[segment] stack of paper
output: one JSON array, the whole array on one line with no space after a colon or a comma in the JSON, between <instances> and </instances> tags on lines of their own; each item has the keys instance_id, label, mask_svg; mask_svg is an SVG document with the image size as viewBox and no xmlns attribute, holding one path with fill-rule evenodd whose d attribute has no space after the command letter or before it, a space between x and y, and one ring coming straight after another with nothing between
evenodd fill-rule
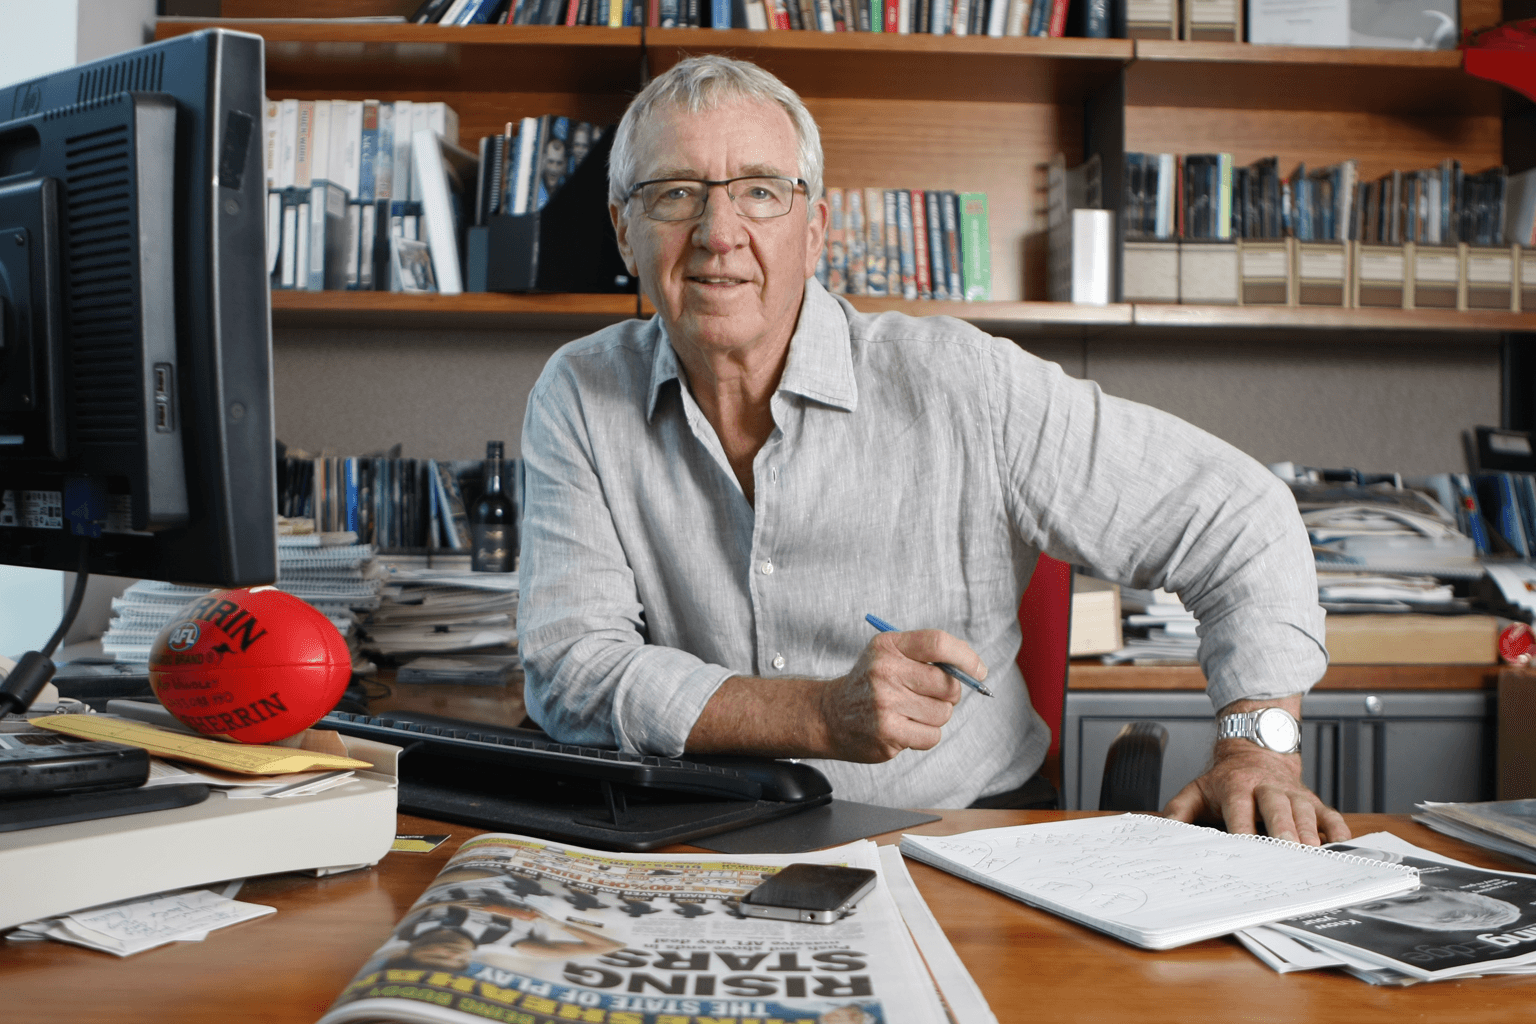
<instances>
[{"instance_id":1,"label":"stack of paper","mask_svg":"<svg viewBox=\"0 0 1536 1024\"><path fill-rule=\"evenodd\" d=\"M1422 886L1412 893L1355 903L1330 911L1295 917L1240 932L1237 937L1262 961L1281 972L1335 966L1369 983L1395 985L1494 974L1536 974L1536 876L1479 869L1415 846L1389 833L1373 833L1327 849L1417 869Z\"/></svg>"},{"instance_id":2,"label":"stack of paper","mask_svg":"<svg viewBox=\"0 0 1536 1024\"><path fill-rule=\"evenodd\" d=\"M417 654L450 654L471 652L515 658L517 645L516 616L519 595L517 573L475 573L466 566L426 566L392 558L386 560L387 581L379 606L368 615L363 625L362 650L372 655L398 659Z\"/></svg>"},{"instance_id":3,"label":"stack of paper","mask_svg":"<svg viewBox=\"0 0 1536 1024\"><path fill-rule=\"evenodd\" d=\"M1196 619L1182 604L1177 595L1160 589L1150 591L1121 587L1120 604L1124 613L1125 646L1120 650L1104 655L1102 659L1106 664L1191 664L1196 661L1199 645Z\"/></svg>"},{"instance_id":4,"label":"stack of paper","mask_svg":"<svg viewBox=\"0 0 1536 1024\"><path fill-rule=\"evenodd\" d=\"M205 889L161 894L97 907L19 925L8 937L12 942L46 938L126 956L177 941L201 941L213 930L276 912L275 908L232 900L242 883L237 881L228 885L222 895Z\"/></svg>"},{"instance_id":5,"label":"stack of paper","mask_svg":"<svg viewBox=\"0 0 1536 1024\"><path fill-rule=\"evenodd\" d=\"M1523 799L1478 803L1450 803L1422 802L1417 805L1422 814L1415 815L1415 820L1433 829L1470 843L1523 860L1536 863L1536 800Z\"/></svg>"},{"instance_id":6,"label":"stack of paper","mask_svg":"<svg viewBox=\"0 0 1536 1024\"><path fill-rule=\"evenodd\" d=\"M354 636L359 612L377 607L384 584L382 569L375 563L373 546L356 543L355 533L308 533L278 536L278 588L305 601L323 613L341 633L356 657L357 647ZM154 640L185 605L214 591L207 588L191 587L156 581L138 581L112 602L113 616L102 641L104 653L111 654L119 662L147 664Z\"/></svg>"}]
</instances>

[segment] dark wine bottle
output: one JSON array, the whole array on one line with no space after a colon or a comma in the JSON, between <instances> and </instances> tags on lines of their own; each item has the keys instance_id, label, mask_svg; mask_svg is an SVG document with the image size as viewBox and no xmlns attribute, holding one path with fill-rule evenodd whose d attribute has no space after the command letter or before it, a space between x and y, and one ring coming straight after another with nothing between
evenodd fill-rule
<instances>
[{"instance_id":1,"label":"dark wine bottle","mask_svg":"<svg viewBox=\"0 0 1536 1024\"><path fill-rule=\"evenodd\" d=\"M468 514L472 544L471 567L474 571L491 572L513 572L517 547L516 526L512 503L502 488L502 471L504 459L504 443L499 441L487 442L487 456L484 468L484 485L482 494Z\"/></svg>"}]
</instances>

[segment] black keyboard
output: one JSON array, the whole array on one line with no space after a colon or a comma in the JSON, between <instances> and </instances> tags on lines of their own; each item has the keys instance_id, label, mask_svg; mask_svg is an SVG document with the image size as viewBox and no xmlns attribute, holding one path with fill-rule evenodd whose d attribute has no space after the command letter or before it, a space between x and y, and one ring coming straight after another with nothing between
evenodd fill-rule
<instances>
[{"instance_id":1,"label":"black keyboard","mask_svg":"<svg viewBox=\"0 0 1536 1024\"><path fill-rule=\"evenodd\" d=\"M399 772L401 810L429 817L622 850L647 850L775 818L830 802L832 792L824 777L809 765L756 758L703 756L675 759L560 743L537 731L496 726L416 712L390 712L374 716L332 712L316 725L402 747Z\"/></svg>"}]
</instances>

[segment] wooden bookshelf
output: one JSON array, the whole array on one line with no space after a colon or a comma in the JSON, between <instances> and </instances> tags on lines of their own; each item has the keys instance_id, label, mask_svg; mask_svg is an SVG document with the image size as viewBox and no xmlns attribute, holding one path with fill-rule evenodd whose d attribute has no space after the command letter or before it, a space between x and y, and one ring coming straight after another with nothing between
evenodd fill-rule
<instances>
[{"instance_id":1,"label":"wooden bookshelf","mask_svg":"<svg viewBox=\"0 0 1536 1024\"><path fill-rule=\"evenodd\" d=\"M642 81L690 53L721 52L757 61L801 92L822 129L829 186L897 185L986 192L990 201L993 303L913 302L856 298L859 308L961 316L997 333L1102 329L1147 339L1194 328L1340 334L1376 340L1488 340L1507 332L1536 331L1536 313L1127 305L1088 307L1032 301L1045 294L1044 166L1058 150L1075 163L1088 151L1231 152L1240 165L1266 155L1316 166L1355 156L1363 179L1456 156L1471 170L1502 161L1501 88L1462 73L1460 53L1279 47L1228 43L681 29L669 30L550 26L436 26L239 19L214 23L266 39L268 95L307 98L443 99L456 109L466 148L513 117L552 112L592 121L615 121ZM584 330L632 314L631 300L610 296L392 296L384 293L274 294L274 322L280 326L438 326ZM1467 0L1462 19L1468 27L1498 20L1489 0ZM243 0L225 9L289 15L292 3ZM167 19L157 23L157 39L197 30L211 22ZM1106 188L1116 190L1118 173L1106 171Z\"/></svg>"},{"instance_id":2,"label":"wooden bookshelf","mask_svg":"<svg viewBox=\"0 0 1536 1024\"><path fill-rule=\"evenodd\" d=\"M1298 308L1130 304L1100 306L1045 302L950 302L849 296L852 305L864 312L898 311L913 316L947 315L961 318L999 335L1073 328L1114 330L1117 337L1158 339L1168 333L1202 329L1232 329L1307 337L1321 332L1333 332L1382 343L1490 343L1505 332L1536 331L1536 313L1464 312L1441 310L1363 310L1315 307ZM272 294L273 323L278 327L441 327L447 329L551 329L590 330L637 315L636 297L623 295L470 293L458 296L406 295L397 293L277 291ZM642 299L638 315L650 316L654 309Z\"/></svg>"},{"instance_id":3,"label":"wooden bookshelf","mask_svg":"<svg viewBox=\"0 0 1536 1024\"><path fill-rule=\"evenodd\" d=\"M1336 665L1329 668L1314 690L1377 691L1428 690L1491 690L1496 688L1500 665ZM1205 677L1198 665L1143 666L1105 665L1093 660L1074 660L1069 667L1068 689L1080 691L1156 690L1161 691L1203 691L1206 687Z\"/></svg>"}]
</instances>

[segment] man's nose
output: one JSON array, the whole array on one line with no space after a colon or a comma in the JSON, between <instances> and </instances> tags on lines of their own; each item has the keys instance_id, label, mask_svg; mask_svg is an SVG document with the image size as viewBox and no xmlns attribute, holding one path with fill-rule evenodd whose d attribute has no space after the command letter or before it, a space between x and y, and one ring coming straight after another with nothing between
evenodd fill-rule
<instances>
[{"instance_id":1,"label":"man's nose","mask_svg":"<svg viewBox=\"0 0 1536 1024\"><path fill-rule=\"evenodd\" d=\"M715 253L722 254L745 243L746 237L744 220L737 211L725 186L710 187L705 198L705 207L697 222L695 230L695 243Z\"/></svg>"}]
</instances>

